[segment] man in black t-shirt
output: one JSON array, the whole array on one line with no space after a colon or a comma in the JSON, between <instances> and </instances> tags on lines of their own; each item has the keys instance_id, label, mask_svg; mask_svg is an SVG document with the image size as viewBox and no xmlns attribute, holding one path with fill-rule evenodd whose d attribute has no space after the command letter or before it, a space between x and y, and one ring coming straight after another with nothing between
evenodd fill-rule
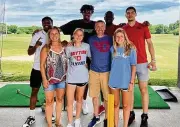
<instances>
[{"instance_id":1,"label":"man in black t-shirt","mask_svg":"<svg viewBox=\"0 0 180 127\"><path fill-rule=\"evenodd\" d=\"M95 24L95 22L91 20L90 19L94 11L94 7L91 5L83 5L80 10L80 14L81 12L83 16L83 19L81 19L73 20L61 26L60 27L61 31L66 35L70 35L72 36L74 31L76 28L80 28L84 29L84 42L87 43L88 38L93 35L95 34L94 28Z\"/></svg>"},{"instance_id":2,"label":"man in black t-shirt","mask_svg":"<svg viewBox=\"0 0 180 127\"><path fill-rule=\"evenodd\" d=\"M81 12L83 16L83 19L81 19L73 20L61 26L60 25L60 29L63 33L63 34L67 35L71 35L71 39L73 34L73 33L76 28L80 28L84 29L84 37L83 41L86 43L88 43L88 38L93 35L95 34L95 29L94 31L95 23L95 22L90 19L92 15L94 12L94 7L91 5L83 5L80 10L80 14ZM87 114L89 113L88 108L86 101L88 89L88 85L86 85L86 88L84 93L82 109L83 109L83 114ZM73 107L73 114L75 117L76 113L76 102L74 102ZM89 70L90 64L90 60L87 60L88 68Z\"/></svg>"}]
</instances>

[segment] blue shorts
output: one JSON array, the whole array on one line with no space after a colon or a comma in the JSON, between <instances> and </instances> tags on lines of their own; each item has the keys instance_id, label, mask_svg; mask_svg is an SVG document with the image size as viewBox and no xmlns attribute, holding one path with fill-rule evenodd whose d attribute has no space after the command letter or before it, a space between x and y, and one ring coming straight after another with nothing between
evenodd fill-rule
<instances>
[{"instance_id":1,"label":"blue shorts","mask_svg":"<svg viewBox=\"0 0 180 127\"><path fill-rule=\"evenodd\" d=\"M54 91L56 89L65 89L65 83L66 85L65 81L63 82L53 84L49 84L48 88L44 89L44 91Z\"/></svg>"}]
</instances>

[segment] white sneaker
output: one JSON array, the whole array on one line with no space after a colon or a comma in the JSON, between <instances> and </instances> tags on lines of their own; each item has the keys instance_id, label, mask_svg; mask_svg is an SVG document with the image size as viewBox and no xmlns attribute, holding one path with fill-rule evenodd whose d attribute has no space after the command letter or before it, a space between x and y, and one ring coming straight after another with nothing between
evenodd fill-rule
<instances>
[{"instance_id":1,"label":"white sneaker","mask_svg":"<svg viewBox=\"0 0 180 127\"><path fill-rule=\"evenodd\" d=\"M67 127L74 127L70 124L68 124Z\"/></svg>"},{"instance_id":2,"label":"white sneaker","mask_svg":"<svg viewBox=\"0 0 180 127\"><path fill-rule=\"evenodd\" d=\"M52 123L55 123L56 119L56 118L52 113Z\"/></svg>"},{"instance_id":3,"label":"white sneaker","mask_svg":"<svg viewBox=\"0 0 180 127\"><path fill-rule=\"evenodd\" d=\"M87 115L89 112L86 100L83 100L82 109L84 115Z\"/></svg>"},{"instance_id":4,"label":"white sneaker","mask_svg":"<svg viewBox=\"0 0 180 127\"><path fill-rule=\"evenodd\" d=\"M73 104L73 115L75 118L76 114L76 101L74 101Z\"/></svg>"},{"instance_id":5,"label":"white sneaker","mask_svg":"<svg viewBox=\"0 0 180 127\"><path fill-rule=\"evenodd\" d=\"M75 123L75 127L81 127L81 124L80 119L77 119L73 122Z\"/></svg>"}]
</instances>

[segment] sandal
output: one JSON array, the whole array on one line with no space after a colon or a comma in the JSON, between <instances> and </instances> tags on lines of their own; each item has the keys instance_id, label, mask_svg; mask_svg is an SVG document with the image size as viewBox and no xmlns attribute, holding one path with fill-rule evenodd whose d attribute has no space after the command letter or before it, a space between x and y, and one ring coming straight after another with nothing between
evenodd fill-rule
<instances>
[{"instance_id":1,"label":"sandal","mask_svg":"<svg viewBox=\"0 0 180 127\"><path fill-rule=\"evenodd\" d=\"M62 124L55 124L56 127L63 127Z\"/></svg>"}]
</instances>

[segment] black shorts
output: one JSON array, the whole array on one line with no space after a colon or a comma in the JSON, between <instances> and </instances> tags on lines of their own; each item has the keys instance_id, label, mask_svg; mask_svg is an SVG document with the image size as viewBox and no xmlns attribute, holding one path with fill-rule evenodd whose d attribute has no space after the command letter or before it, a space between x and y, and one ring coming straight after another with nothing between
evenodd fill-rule
<instances>
[{"instance_id":1,"label":"black shorts","mask_svg":"<svg viewBox=\"0 0 180 127\"><path fill-rule=\"evenodd\" d=\"M75 85L79 87L82 87L88 84L87 82L85 83L69 83L67 84L74 85Z\"/></svg>"},{"instance_id":2,"label":"black shorts","mask_svg":"<svg viewBox=\"0 0 180 127\"><path fill-rule=\"evenodd\" d=\"M90 58L87 57L86 61L88 68L88 70L90 70L90 66L91 62Z\"/></svg>"},{"instance_id":3,"label":"black shorts","mask_svg":"<svg viewBox=\"0 0 180 127\"><path fill-rule=\"evenodd\" d=\"M30 77L30 86L33 88L40 88L42 83L42 79L41 72L38 70L32 69Z\"/></svg>"}]
</instances>

